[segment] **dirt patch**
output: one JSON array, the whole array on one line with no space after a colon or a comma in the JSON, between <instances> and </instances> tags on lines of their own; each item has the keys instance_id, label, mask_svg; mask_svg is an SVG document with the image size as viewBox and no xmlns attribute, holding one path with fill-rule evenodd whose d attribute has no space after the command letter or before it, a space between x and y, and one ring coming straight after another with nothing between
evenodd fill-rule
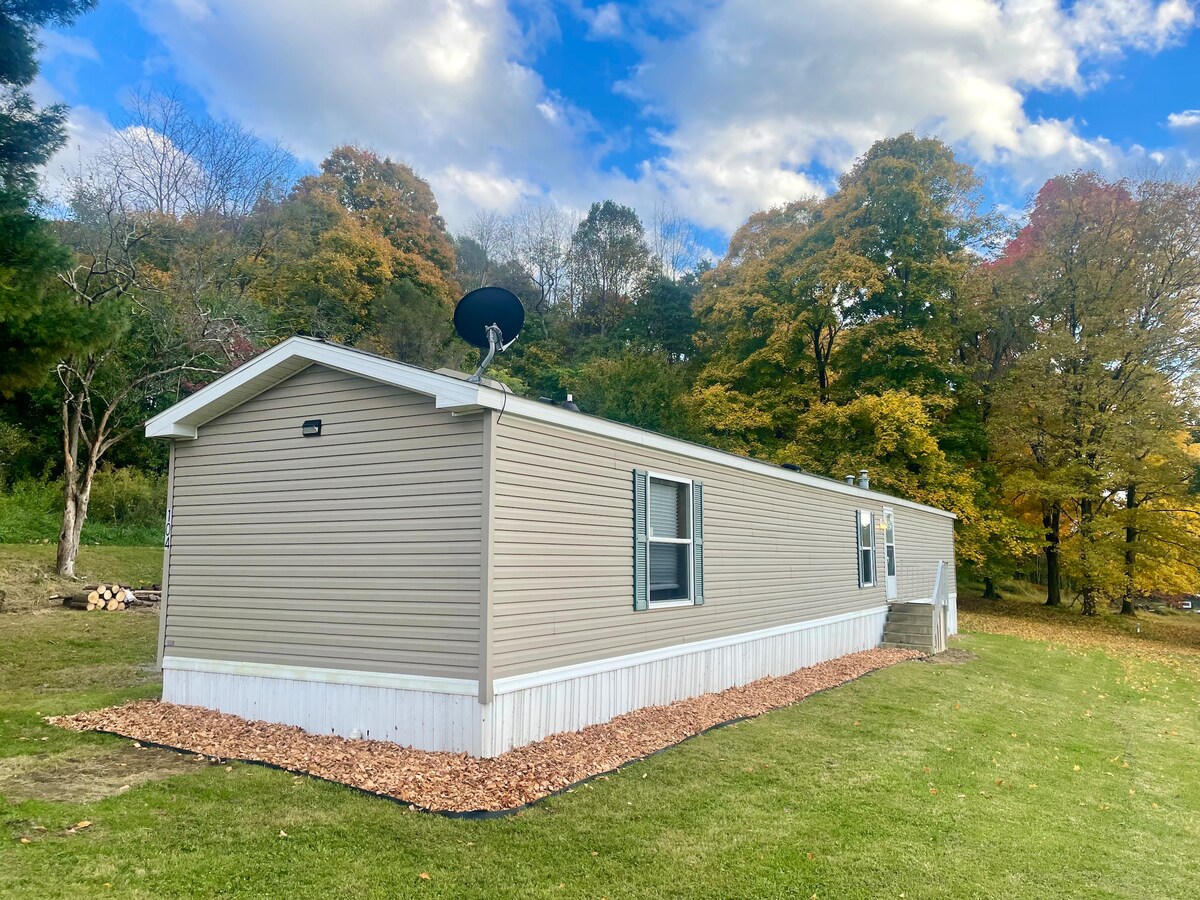
<instances>
[{"instance_id":1,"label":"dirt patch","mask_svg":"<svg viewBox=\"0 0 1200 900\"><path fill-rule=\"evenodd\" d=\"M728 721L760 715L887 666L921 656L914 651L878 649L852 654L781 677L765 678L750 684L664 706L644 708L577 732L560 733L488 760L460 754L420 751L385 742L309 734L298 728L253 721L197 707L142 701L98 711L50 718L51 723L75 730L100 730L215 757L256 761L338 782L431 810L462 813L507 810L526 805L590 777L610 771Z\"/></svg>"},{"instance_id":2,"label":"dirt patch","mask_svg":"<svg viewBox=\"0 0 1200 900\"><path fill-rule=\"evenodd\" d=\"M54 754L35 754L0 758L0 796L14 803L32 799L62 802L91 802L122 793L140 784L196 771L206 766L208 762L166 750L123 745L115 747L87 747Z\"/></svg>"},{"instance_id":3,"label":"dirt patch","mask_svg":"<svg viewBox=\"0 0 1200 900\"><path fill-rule=\"evenodd\" d=\"M6 596L0 606L0 613L28 612L53 605L48 599L51 594L67 592L78 589L78 583L68 579L64 579L54 574L53 567L38 560L11 559L0 563L0 592Z\"/></svg>"},{"instance_id":4,"label":"dirt patch","mask_svg":"<svg viewBox=\"0 0 1200 900\"><path fill-rule=\"evenodd\" d=\"M955 648L950 648L940 653L924 657L921 661L929 664L940 665L962 665L974 660L979 659L977 655L968 651Z\"/></svg>"}]
</instances>

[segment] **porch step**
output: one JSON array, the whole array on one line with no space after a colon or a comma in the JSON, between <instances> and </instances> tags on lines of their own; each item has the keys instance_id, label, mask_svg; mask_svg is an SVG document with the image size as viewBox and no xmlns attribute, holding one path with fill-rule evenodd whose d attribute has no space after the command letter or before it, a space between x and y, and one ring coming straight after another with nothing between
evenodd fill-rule
<instances>
[{"instance_id":1,"label":"porch step","mask_svg":"<svg viewBox=\"0 0 1200 900\"><path fill-rule=\"evenodd\" d=\"M932 649L932 641L912 642L885 640L879 645L883 649L896 649L915 650L924 653L931 653Z\"/></svg>"},{"instance_id":2,"label":"porch step","mask_svg":"<svg viewBox=\"0 0 1200 900\"><path fill-rule=\"evenodd\" d=\"M885 648L910 649L928 653L933 651L933 633L932 608L927 604L897 603L890 606L885 625L881 646Z\"/></svg>"},{"instance_id":3,"label":"porch step","mask_svg":"<svg viewBox=\"0 0 1200 900\"><path fill-rule=\"evenodd\" d=\"M889 612L888 621L899 624L932 625L932 612L928 607L925 611L920 613L912 612Z\"/></svg>"}]
</instances>

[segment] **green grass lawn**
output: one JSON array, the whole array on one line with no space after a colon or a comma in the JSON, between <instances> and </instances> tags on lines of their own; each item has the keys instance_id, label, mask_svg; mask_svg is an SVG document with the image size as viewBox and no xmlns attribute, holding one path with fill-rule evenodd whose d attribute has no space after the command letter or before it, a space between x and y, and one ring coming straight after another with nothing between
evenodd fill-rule
<instances>
[{"instance_id":1,"label":"green grass lawn","mask_svg":"<svg viewBox=\"0 0 1200 900\"><path fill-rule=\"evenodd\" d=\"M0 834L0 894L17 897L550 897L554 898L749 897L1046 897L1179 898L1200 895L1200 863L1194 846L1200 829L1200 684L1191 668L990 634L966 635L955 646L979 657L960 665L905 663L761 718L713 732L509 819L485 821L447 820L316 780L244 764L206 764L135 748L123 739L69 733L42 723L41 716L154 695L158 686L149 670L157 619L153 614L102 615L56 611L0 615ZM81 801L71 789L93 785L113 796ZM87 776L63 779L64 759ZM37 777L57 764L58 779Z\"/></svg>"}]
</instances>

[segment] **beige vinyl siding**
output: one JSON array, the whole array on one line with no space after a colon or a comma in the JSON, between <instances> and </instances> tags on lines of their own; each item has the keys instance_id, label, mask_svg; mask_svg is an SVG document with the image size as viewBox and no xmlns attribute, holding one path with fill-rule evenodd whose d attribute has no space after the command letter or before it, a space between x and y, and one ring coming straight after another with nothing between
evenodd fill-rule
<instances>
[{"instance_id":1,"label":"beige vinyl siding","mask_svg":"<svg viewBox=\"0 0 1200 900\"><path fill-rule=\"evenodd\" d=\"M313 365L203 426L195 441L176 441L172 490L173 513L164 653L170 656L476 679L479 667L483 414L456 416L435 409L431 398ZM324 421L321 437L302 437L301 422L315 418Z\"/></svg>"},{"instance_id":2,"label":"beige vinyl siding","mask_svg":"<svg viewBox=\"0 0 1200 900\"><path fill-rule=\"evenodd\" d=\"M858 587L855 512L860 506L881 515L886 502L847 495L646 448L508 415L496 426L492 534L492 675L498 678L884 606L883 561L875 587ZM705 605L636 611L632 607L632 471L638 468L704 482ZM947 535L952 521L905 509L903 522L916 515L944 522Z\"/></svg>"},{"instance_id":3,"label":"beige vinyl siding","mask_svg":"<svg viewBox=\"0 0 1200 900\"><path fill-rule=\"evenodd\" d=\"M937 562L944 561L948 564L949 592L955 592L955 571L954 520L934 514L897 506L894 511L899 601L931 598ZM882 535L879 536L878 545L882 554Z\"/></svg>"}]
</instances>

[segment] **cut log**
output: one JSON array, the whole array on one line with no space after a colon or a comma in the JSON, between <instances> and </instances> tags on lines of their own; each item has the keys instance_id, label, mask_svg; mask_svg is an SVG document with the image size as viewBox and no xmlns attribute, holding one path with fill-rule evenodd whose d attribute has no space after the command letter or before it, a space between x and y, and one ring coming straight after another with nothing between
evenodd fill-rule
<instances>
[{"instance_id":1,"label":"cut log","mask_svg":"<svg viewBox=\"0 0 1200 900\"><path fill-rule=\"evenodd\" d=\"M107 611L113 611L117 610L118 602L114 599L109 598L106 602L105 607Z\"/></svg>"},{"instance_id":2,"label":"cut log","mask_svg":"<svg viewBox=\"0 0 1200 900\"><path fill-rule=\"evenodd\" d=\"M86 594L88 601L94 604L100 600L99 594L96 590L92 590Z\"/></svg>"},{"instance_id":3,"label":"cut log","mask_svg":"<svg viewBox=\"0 0 1200 900\"><path fill-rule=\"evenodd\" d=\"M130 591L131 596L138 600L147 602L156 603L161 602L161 591L148 589L139 589Z\"/></svg>"},{"instance_id":4,"label":"cut log","mask_svg":"<svg viewBox=\"0 0 1200 900\"><path fill-rule=\"evenodd\" d=\"M98 593L102 595L107 589L108 591L108 586L104 584L99 584L94 588Z\"/></svg>"}]
</instances>

